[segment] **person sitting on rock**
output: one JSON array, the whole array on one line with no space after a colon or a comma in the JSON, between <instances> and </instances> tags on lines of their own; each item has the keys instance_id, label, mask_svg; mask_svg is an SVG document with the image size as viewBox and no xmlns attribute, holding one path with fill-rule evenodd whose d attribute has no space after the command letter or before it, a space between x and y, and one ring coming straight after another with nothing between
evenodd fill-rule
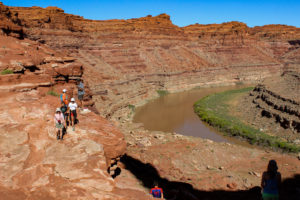
<instances>
[{"instance_id":1,"label":"person sitting on rock","mask_svg":"<svg viewBox=\"0 0 300 200\"><path fill-rule=\"evenodd\" d=\"M63 134L64 124L65 122L64 117L62 113L60 108L57 108L54 116L54 120L56 129L57 136L57 140L61 139L62 141L63 139Z\"/></svg>"},{"instance_id":2,"label":"person sitting on rock","mask_svg":"<svg viewBox=\"0 0 300 200\"><path fill-rule=\"evenodd\" d=\"M280 172L276 171L278 170L277 164L275 160L270 160L268 166L267 171L264 172L262 176L261 184L262 190L262 194L263 200L278 200L279 198L279 189L281 182L281 176Z\"/></svg>"},{"instance_id":3,"label":"person sitting on rock","mask_svg":"<svg viewBox=\"0 0 300 200\"><path fill-rule=\"evenodd\" d=\"M76 102L75 104L75 99L73 98L71 98L71 101L68 106L70 110L70 114L69 112L70 118L70 124L73 128L73 132L75 129L75 125L77 122L77 115L76 108L78 107L77 104Z\"/></svg>"},{"instance_id":4,"label":"person sitting on rock","mask_svg":"<svg viewBox=\"0 0 300 200\"><path fill-rule=\"evenodd\" d=\"M150 191L150 193L154 198L158 198L163 199L163 192L162 188L160 188L158 187L158 183L154 183L154 189L153 187Z\"/></svg>"}]
</instances>

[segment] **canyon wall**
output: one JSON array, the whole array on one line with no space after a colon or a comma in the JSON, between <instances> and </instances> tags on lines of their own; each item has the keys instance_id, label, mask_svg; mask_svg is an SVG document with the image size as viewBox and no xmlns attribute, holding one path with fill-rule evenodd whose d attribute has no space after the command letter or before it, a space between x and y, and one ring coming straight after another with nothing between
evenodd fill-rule
<instances>
[{"instance_id":1,"label":"canyon wall","mask_svg":"<svg viewBox=\"0 0 300 200\"><path fill-rule=\"evenodd\" d=\"M125 115L128 111L127 104L140 105L144 99L150 99L158 96L156 90L176 91L205 86L250 83L256 83L269 76L277 76L281 74L287 61L283 59L289 55L293 58L293 53L299 48L300 29L295 27L282 25L271 25L251 28L240 22L231 22L220 24L202 25L196 24L180 28L173 24L167 14L162 14L154 17L148 16L136 19L96 21L64 13L61 9L54 7L43 8L37 7L27 8L9 7L11 14L18 17L27 38L44 43L57 50L70 52L75 57L85 66L84 76L93 91L96 106L102 115L109 118L113 116L117 119Z\"/></svg>"}]
</instances>

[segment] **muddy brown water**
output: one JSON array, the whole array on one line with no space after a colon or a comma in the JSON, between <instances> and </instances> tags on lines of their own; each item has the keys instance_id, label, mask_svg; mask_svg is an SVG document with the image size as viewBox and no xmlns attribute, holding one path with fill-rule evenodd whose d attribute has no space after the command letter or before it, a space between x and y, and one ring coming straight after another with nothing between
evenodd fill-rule
<instances>
[{"instance_id":1,"label":"muddy brown water","mask_svg":"<svg viewBox=\"0 0 300 200\"><path fill-rule=\"evenodd\" d=\"M243 88L248 86L243 85L241 86L232 86L209 88L203 88L187 91L176 93L169 94L154 100L140 107L136 108L135 116L134 117L133 122L138 123L143 123L145 129L152 131L175 132L183 135L199 137L209 139L218 142L225 142L239 144L247 146L246 142L242 142L234 138L224 136L214 128L209 126L200 120L200 118L194 113L193 106L196 101L206 96L214 93L221 92L228 90Z\"/></svg>"}]
</instances>

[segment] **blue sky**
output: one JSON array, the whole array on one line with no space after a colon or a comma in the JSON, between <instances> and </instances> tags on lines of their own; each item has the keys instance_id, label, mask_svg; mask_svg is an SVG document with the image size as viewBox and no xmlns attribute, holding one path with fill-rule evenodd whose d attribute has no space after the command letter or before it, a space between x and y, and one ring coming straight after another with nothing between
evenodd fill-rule
<instances>
[{"instance_id":1,"label":"blue sky","mask_svg":"<svg viewBox=\"0 0 300 200\"><path fill-rule=\"evenodd\" d=\"M67 13L76 14L88 19L104 20L109 19L126 19L142 17L150 14L154 16L163 13L169 14L173 23L179 26L184 26L196 23L203 24L219 23L231 21L239 21L244 22L250 27L268 24L285 24L300 27L300 0L229 0L225 1L217 0L147 0L1 0L5 5L14 6L41 6L39 7L56 6L62 8Z\"/></svg>"}]
</instances>

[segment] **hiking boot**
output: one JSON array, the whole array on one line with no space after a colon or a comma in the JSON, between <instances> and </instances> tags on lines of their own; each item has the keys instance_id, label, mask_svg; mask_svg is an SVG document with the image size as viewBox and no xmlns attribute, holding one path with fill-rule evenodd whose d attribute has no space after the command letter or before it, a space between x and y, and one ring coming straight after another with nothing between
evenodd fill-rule
<instances>
[{"instance_id":1,"label":"hiking boot","mask_svg":"<svg viewBox=\"0 0 300 200\"><path fill-rule=\"evenodd\" d=\"M61 139L60 138L60 136L57 136L57 140Z\"/></svg>"},{"instance_id":2,"label":"hiking boot","mask_svg":"<svg viewBox=\"0 0 300 200\"><path fill-rule=\"evenodd\" d=\"M75 127L73 127L72 130L75 131Z\"/></svg>"}]
</instances>

